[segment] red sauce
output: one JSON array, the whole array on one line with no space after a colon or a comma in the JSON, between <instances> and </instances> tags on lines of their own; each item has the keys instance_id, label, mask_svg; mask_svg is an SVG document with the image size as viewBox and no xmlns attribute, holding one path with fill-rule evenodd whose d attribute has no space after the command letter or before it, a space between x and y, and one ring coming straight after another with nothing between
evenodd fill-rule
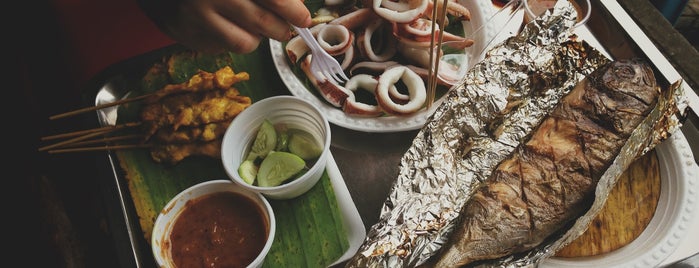
<instances>
[{"instance_id":1,"label":"red sauce","mask_svg":"<svg viewBox=\"0 0 699 268\"><path fill-rule=\"evenodd\" d=\"M260 207L247 197L231 192L222 192L203 196L188 202L176 221L170 234L171 252L174 264L178 267L245 267L253 261L263 248L267 237L267 222Z\"/></svg>"}]
</instances>

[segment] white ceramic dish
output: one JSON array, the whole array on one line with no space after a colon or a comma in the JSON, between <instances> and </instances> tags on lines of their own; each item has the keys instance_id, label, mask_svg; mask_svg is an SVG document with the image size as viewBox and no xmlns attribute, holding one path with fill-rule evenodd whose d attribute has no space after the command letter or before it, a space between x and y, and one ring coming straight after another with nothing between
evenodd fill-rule
<instances>
[{"instance_id":1,"label":"white ceramic dish","mask_svg":"<svg viewBox=\"0 0 699 268\"><path fill-rule=\"evenodd\" d=\"M413 130L421 128L443 100L443 98L436 100L429 110L423 109L414 114L407 116L386 116L374 118L365 118L348 116L340 109L329 104L325 100L314 95L311 90L316 89L308 89L292 70L286 54L282 44L278 41L270 39L270 50L276 67L281 78L292 94L308 101L312 103L324 112L331 123L349 129L367 132L393 132ZM464 30L467 34L473 32L484 24L489 15L484 14L493 14L494 8L490 1L472 1L460 0L460 2L470 10L472 17L470 23L464 23ZM476 40L473 49L480 48L486 43L477 41L488 40L494 36L496 24L490 23L479 30L473 38Z\"/></svg>"},{"instance_id":2,"label":"white ceramic dish","mask_svg":"<svg viewBox=\"0 0 699 268\"><path fill-rule=\"evenodd\" d=\"M597 256L574 258L551 258L543 262L540 267L544 268L553 267L559 268L574 267L658 267L681 245L697 214L696 203L699 196L699 168L694 161L692 152L686 139L681 131L678 131L667 140L656 147L660 167L661 185L661 191L655 214L643 232L631 243L617 250Z\"/></svg>"}]
</instances>

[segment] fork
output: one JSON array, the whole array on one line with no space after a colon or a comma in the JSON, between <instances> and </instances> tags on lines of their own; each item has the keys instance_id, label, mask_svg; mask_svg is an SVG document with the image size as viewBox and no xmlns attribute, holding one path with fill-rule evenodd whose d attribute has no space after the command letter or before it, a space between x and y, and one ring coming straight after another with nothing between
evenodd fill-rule
<instances>
[{"instance_id":1,"label":"fork","mask_svg":"<svg viewBox=\"0 0 699 268\"><path fill-rule=\"evenodd\" d=\"M320 46L308 28L302 28L291 25L311 50L312 55L311 62L311 72L317 80L325 80L319 76L319 72L327 79L336 84L340 84L345 82L350 79L345 74L343 69L336 59L330 55L322 48Z\"/></svg>"}]
</instances>

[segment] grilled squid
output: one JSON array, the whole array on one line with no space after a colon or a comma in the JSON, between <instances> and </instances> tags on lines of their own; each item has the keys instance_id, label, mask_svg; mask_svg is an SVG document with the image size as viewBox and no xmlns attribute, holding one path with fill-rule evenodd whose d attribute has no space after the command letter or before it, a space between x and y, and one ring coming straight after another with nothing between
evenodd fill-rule
<instances>
[{"instance_id":1,"label":"grilled squid","mask_svg":"<svg viewBox=\"0 0 699 268\"><path fill-rule=\"evenodd\" d=\"M301 61L300 66L301 70L303 71L310 81L314 87L318 90L322 97L332 105L336 107L341 108L351 93L351 92L343 87L332 82L326 77L321 73L313 74L310 69L310 64L313 56L309 54Z\"/></svg>"},{"instance_id":2,"label":"grilled squid","mask_svg":"<svg viewBox=\"0 0 699 268\"><path fill-rule=\"evenodd\" d=\"M310 49L301 37L297 35L288 41L285 47L286 52L288 57L290 61L296 63L303 58L304 55L308 53ZM319 24L309 28L309 29L313 36L316 36L320 30L325 24Z\"/></svg>"},{"instance_id":3,"label":"grilled squid","mask_svg":"<svg viewBox=\"0 0 699 268\"><path fill-rule=\"evenodd\" d=\"M383 115L383 110L378 105L374 105L358 102L355 97L354 92L359 89L362 89L374 94L377 86L378 82L373 76L366 74L360 74L352 77L346 82L345 87L350 93L343 106L343 112L351 116L368 117L377 117ZM394 85L393 89L397 92Z\"/></svg>"},{"instance_id":4,"label":"grilled squid","mask_svg":"<svg viewBox=\"0 0 699 268\"><path fill-rule=\"evenodd\" d=\"M380 62L387 61L394 57L396 53L396 40L391 33L390 25L385 20L377 19L372 22L362 31L358 35L356 42L361 55L363 57L375 62Z\"/></svg>"},{"instance_id":5,"label":"grilled squid","mask_svg":"<svg viewBox=\"0 0 699 268\"><path fill-rule=\"evenodd\" d=\"M379 105L386 113L394 115L405 115L413 113L422 108L426 100L426 90L424 82L420 76L405 66L395 66L385 71L379 78L375 94ZM403 82L407 88L410 98L408 102L403 104L397 103L390 97L389 88L396 85L399 80Z\"/></svg>"},{"instance_id":6,"label":"grilled squid","mask_svg":"<svg viewBox=\"0 0 699 268\"><path fill-rule=\"evenodd\" d=\"M427 0L401 0L397 1L385 0L373 0L372 7L374 11L380 16L389 21L400 23L408 23L420 17L427 9L429 1Z\"/></svg>"},{"instance_id":7,"label":"grilled squid","mask_svg":"<svg viewBox=\"0 0 699 268\"><path fill-rule=\"evenodd\" d=\"M321 48L323 48L329 54L334 56L342 54L352 47L352 44L354 40L354 33L350 31L345 27L341 25L327 24L318 25L319 29L315 36Z\"/></svg>"}]
</instances>

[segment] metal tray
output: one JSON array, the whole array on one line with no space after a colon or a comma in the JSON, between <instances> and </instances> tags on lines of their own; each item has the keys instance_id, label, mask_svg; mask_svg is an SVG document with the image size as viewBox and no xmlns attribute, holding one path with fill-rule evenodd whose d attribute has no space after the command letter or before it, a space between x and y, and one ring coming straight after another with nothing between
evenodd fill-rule
<instances>
[{"instance_id":1,"label":"metal tray","mask_svg":"<svg viewBox=\"0 0 699 268\"><path fill-rule=\"evenodd\" d=\"M342 128L334 126L332 151L339 169L367 229L378 220L379 210L398 171L398 164L402 155L409 146L416 133L412 131L397 133L366 133ZM592 1L592 16L585 26L586 30L612 58L623 58L640 57L645 59L655 68L657 79L661 86L666 86L682 78L678 72L652 43L628 14L616 1ZM114 235L121 267L151 267L154 263L149 245L142 236L133 202L114 152L107 152L108 167L100 180L108 209L111 230ZM135 57L112 66L97 77L96 87L88 93L88 99L96 100L94 105L117 100L123 96L124 90L132 86L131 82L140 79L143 69L154 61L179 46L175 45ZM115 122L116 107L99 110L96 114L101 124ZM269 54L269 49L263 41L258 50ZM692 88L684 84L685 91L693 92Z\"/></svg>"}]
</instances>

